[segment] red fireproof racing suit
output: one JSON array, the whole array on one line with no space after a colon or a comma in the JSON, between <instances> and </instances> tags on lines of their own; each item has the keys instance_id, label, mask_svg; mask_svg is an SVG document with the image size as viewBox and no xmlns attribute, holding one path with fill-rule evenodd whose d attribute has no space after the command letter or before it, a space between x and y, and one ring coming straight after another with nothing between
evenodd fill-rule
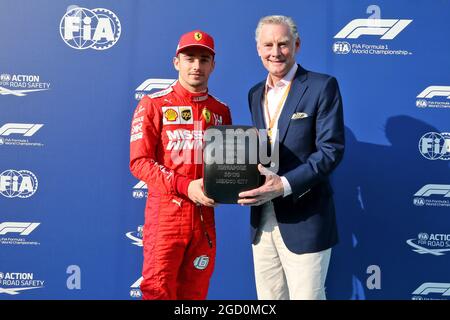
<instances>
[{"instance_id":1,"label":"red fireproof racing suit","mask_svg":"<svg viewBox=\"0 0 450 320\"><path fill-rule=\"evenodd\" d=\"M132 120L130 146L130 169L133 175L148 185L148 195L145 211L145 219L143 236L144 260L142 272L143 280L140 286L144 299L206 299L210 278L214 269L216 245L214 214L213 208L195 205L188 197L188 186L191 181L202 177L202 149L203 133L209 126L231 124L231 116L228 107L207 93L192 93L183 88L177 81L169 88L151 95L144 96L137 106Z\"/></svg>"}]
</instances>

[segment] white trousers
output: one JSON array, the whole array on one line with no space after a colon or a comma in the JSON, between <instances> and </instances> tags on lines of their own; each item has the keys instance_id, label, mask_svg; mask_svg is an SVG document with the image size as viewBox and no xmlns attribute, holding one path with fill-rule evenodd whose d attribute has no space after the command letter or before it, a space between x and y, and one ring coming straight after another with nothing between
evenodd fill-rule
<instances>
[{"instance_id":1,"label":"white trousers","mask_svg":"<svg viewBox=\"0 0 450 320\"><path fill-rule=\"evenodd\" d=\"M292 252L285 246L279 230L272 203L271 202L263 207L262 219L256 244L252 245L253 251L254 265L257 294L259 300L325 300L325 282L331 254L331 248L319 252L302 254L296 254Z\"/></svg>"}]
</instances>

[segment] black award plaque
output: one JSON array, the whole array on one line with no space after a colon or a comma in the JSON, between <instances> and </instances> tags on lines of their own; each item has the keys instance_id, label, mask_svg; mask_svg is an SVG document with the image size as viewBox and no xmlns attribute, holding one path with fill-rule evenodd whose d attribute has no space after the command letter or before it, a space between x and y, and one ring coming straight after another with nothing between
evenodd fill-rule
<instances>
[{"instance_id":1,"label":"black award plaque","mask_svg":"<svg viewBox=\"0 0 450 320\"><path fill-rule=\"evenodd\" d=\"M212 126L205 131L204 137L205 143L203 152L204 172L204 191L206 196L214 200L218 203L223 203L228 204L237 203L239 193L259 187L261 184L262 178L258 169L259 157L259 149L258 132L256 128L249 126L227 125L219 126Z\"/></svg>"}]
</instances>

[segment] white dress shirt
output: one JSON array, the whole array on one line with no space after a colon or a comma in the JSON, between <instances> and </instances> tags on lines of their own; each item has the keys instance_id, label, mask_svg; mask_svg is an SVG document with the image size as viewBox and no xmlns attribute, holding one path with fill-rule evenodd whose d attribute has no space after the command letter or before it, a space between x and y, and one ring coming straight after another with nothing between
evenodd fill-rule
<instances>
[{"instance_id":1,"label":"white dress shirt","mask_svg":"<svg viewBox=\"0 0 450 320\"><path fill-rule=\"evenodd\" d=\"M267 98L268 102L267 107L271 120L275 116L276 110L280 102L293 79L298 68L298 64L294 64L287 74L279 81L277 83L273 84L269 74L266 81ZM272 140L275 142L278 134L278 120L284 106L284 102L280 111L276 117L274 124L271 131L272 133ZM287 179L283 176L280 176L282 181L284 189L284 198L292 193L291 187ZM264 117L267 129L269 126L269 118L264 107Z\"/></svg>"}]
</instances>

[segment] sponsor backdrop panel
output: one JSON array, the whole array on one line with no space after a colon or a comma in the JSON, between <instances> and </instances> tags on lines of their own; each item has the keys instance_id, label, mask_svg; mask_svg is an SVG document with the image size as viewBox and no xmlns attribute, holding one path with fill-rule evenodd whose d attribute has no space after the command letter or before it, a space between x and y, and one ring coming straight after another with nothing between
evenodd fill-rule
<instances>
[{"instance_id":1,"label":"sponsor backdrop panel","mask_svg":"<svg viewBox=\"0 0 450 320\"><path fill-rule=\"evenodd\" d=\"M0 1L0 36L3 42L0 55L0 299L140 299L140 270L142 262L142 225L147 186L129 174L128 161L131 116L140 98L170 85L177 76L171 62L181 33L199 28L212 34L216 41L216 68L210 80L210 91L230 106L235 124L250 124L247 102L247 90L267 75L255 51L254 30L259 17L270 14L291 15L298 23L302 46L297 61L309 69L337 76L344 100L347 146L344 160L333 176L341 242L334 249L327 282L328 299L448 299L450 284L448 276L450 249L450 78L449 45L445 32L449 29L450 5L449 1L376 1L314 1L225 1L129 1ZM216 268L211 283L208 299L256 299L249 232L249 209L233 205L220 205L216 211L218 246Z\"/></svg>"}]
</instances>

